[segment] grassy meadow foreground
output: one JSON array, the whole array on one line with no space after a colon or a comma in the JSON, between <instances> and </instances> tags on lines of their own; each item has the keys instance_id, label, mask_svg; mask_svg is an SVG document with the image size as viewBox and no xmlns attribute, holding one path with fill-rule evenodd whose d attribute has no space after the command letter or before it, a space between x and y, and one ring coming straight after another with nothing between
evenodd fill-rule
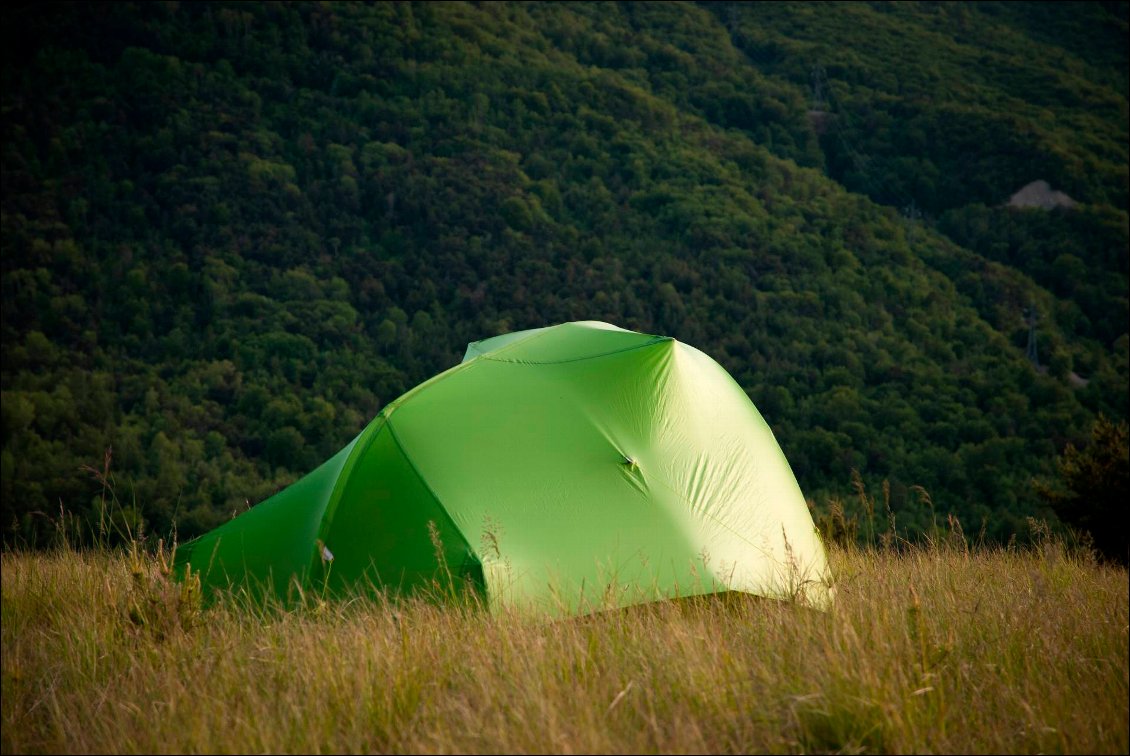
<instances>
[{"instance_id":1,"label":"grassy meadow foreground","mask_svg":"<svg viewBox=\"0 0 1130 756\"><path fill-rule=\"evenodd\" d=\"M312 603L295 611L257 610L229 604L204 609L164 574L160 559L135 553L5 553L2 557L2 749L4 753L321 752L638 752L1124 753L1128 752L1128 581L1126 569L1106 568L1048 541L1034 550L968 550L962 543L895 551L834 550L831 556L837 580L837 607L829 614L748 598L657 604L566 621L540 622L433 604Z\"/></svg>"}]
</instances>

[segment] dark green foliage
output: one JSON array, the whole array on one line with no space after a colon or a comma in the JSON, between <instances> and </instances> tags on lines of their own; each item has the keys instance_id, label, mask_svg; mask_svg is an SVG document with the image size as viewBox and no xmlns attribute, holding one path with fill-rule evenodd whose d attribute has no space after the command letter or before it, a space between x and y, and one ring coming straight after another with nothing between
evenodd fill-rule
<instances>
[{"instance_id":1,"label":"dark green foliage","mask_svg":"<svg viewBox=\"0 0 1130 756\"><path fill-rule=\"evenodd\" d=\"M1130 444L1128 440L1128 426L1125 421L1116 423L1100 415L1093 425L1089 442L1081 449L1070 443L1057 460L1057 478L1039 481L1036 488L1063 522L1090 535L1097 551L1106 558L1125 564L1130 560L1130 543L1124 525L1126 508L1130 500Z\"/></svg>"},{"instance_id":2,"label":"dark green foliage","mask_svg":"<svg viewBox=\"0 0 1130 756\"><path fill-rule=\"evenodd\" d=\"M1128 377L1126 5L1078 3L483 3L214 3L6 5L3 26L2 485L4 541L43 542L60 510L94 513L101 487L81 471L111 450L117 496L159 534L194 535L282 488L343 447L390 399L460 360L467 341L573 319L595 319L678 338L713 354L746 389L775 431L819 517L849 488L853 470L870 485L889 482L889 509L900 534L926 534L934 520L913 487L929 490L934 507L1001 541L1026 532L1025 519L1047 511L1027 481L1053 470L1058 451L1084 439L1097 414L1126 418ZM1042 178L1081 204L1055 212L1001 208L1013 191ZM1040 371L1027 362L1025 308L1036 308Z\"/></svg>"}]
</instances>

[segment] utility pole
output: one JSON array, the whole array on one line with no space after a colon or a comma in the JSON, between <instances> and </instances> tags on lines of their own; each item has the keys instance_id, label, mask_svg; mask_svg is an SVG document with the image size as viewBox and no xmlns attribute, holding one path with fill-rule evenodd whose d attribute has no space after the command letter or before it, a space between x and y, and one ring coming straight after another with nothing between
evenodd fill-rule
<instances>
[{"instance_id":1,"label":"utility pole","mask_svg":"<svg viewBox=\"0 0 1130 756\"><path fill-rule=\"evenodd\" d=\"M813 92L813 97L811 110L822 111L826 110L826 102L823 91L823 85L826 80L826 75L819 63L812 66L811 72Z\"/></svg>"},{"instance_id":2,"label":"utility pole","mask_svg":"<svg viewBox=\"0 0 1130 756\"><path fill-rule=\"evenodd\" d=\"M1025 321L1029 328L1027 347L1027 358L1036 368L1040 368L1038 356L1036 331L1037 315L1034 303L1029 308L1024 309Z\"/></svg>"}]
</instances>

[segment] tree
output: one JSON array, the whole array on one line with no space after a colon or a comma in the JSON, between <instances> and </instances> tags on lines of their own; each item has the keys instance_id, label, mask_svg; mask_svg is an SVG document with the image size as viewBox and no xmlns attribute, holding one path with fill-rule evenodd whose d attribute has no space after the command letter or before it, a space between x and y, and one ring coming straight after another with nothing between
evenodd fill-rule
<instances>
[{"instance_id":1,"label":"tree","mask_svg":"<svg viewBox=\"0 0 1130 756\"><path fill-rule=\"evenodd\" d=\"M1036 489L1064 523L1091 535L1096 549L1102 556L1125 565L1128 561L1128 539L1123 517L1118 512L1130 496L1130 451L1127 422L1116 423L1100 415L1092 426L1090 443L1082 450L1069 443L1057 462L1058 480L1037 480Z\"/></svg>"}]
</instances>

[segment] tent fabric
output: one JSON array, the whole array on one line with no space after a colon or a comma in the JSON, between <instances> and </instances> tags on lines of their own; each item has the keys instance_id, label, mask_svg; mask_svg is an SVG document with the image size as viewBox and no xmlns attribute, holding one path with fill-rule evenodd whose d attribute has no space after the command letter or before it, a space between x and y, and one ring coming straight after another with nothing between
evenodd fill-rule
<instances>
[{"instance_id":1,"label":"tent fabric","mask_svg":"<svg viewBox=\"0 0 1130 756\"><path fill-rule=\"evenodd\" d=\"M675 597L738 591L829 609L834 597L826 555L794 475L771 430L743 390L720 365L699 350L671 338L634 332L587 320L507 334L469 344L462 362L397 398L336 455L295 484L178 550L177 562L198 572L206 589L242 585L287 599L299 589L344 594L363 589L408 594L436 586L437 577L452 576L451 586L481 592L489 606L566 615Z\"/></svg>"}]
</instances>

